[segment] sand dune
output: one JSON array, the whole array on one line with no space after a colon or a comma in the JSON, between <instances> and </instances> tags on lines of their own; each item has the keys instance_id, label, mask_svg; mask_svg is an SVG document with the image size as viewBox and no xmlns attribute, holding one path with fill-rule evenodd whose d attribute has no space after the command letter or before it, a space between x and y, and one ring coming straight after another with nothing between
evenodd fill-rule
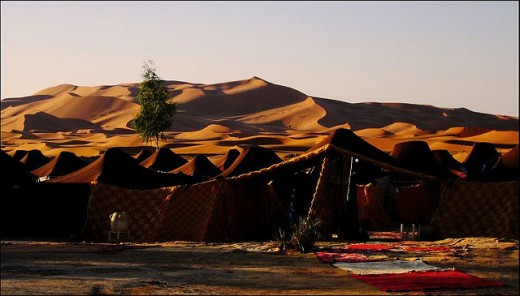
<instances>
[{"instance_id":1,"label":"sand dune","mask_svg":"<svg viewBox=\"0 0 520 296\"><path fill-rule=\"evenodd\" d=\"M479 142L487 142L503 144L507 144L514 145L518 143L518 131L491 131L489 132L470 137L465 138L466 141Z\"/></svg>"},{"instance_id":2,"label":"sand dune","mask_svg":"<svg viewBox=\"0 0 520 296\"><path fill-rule=\"evenodd\" d=\"M241 121L250 124L269 124L274 126L279 125L285 128L293 130L304 131L310 130L311 131L323 129L324 127L317 122L326 115L326 110L316 104L312 98L308 97L305 101L290 105L268 110L245 116L239 119Z\"/></svg>"},{"instance_id":3,"label":"sand dune","mask_svg":"<svg viewBox=\"0 0 520 296\"><path fill-rule=\"evenodd\" d=\"M229 128L225 126L216 124L212 124L203 128L203 129L191 132L187 132L181 133L176 136L177 139L192 140L214 140L218 139L220 140L229 138L231 134L238 132Z\"/></svg>"},{"instance_id":4,"label":"sand dune","mask_svg":"<svg viewBox=\"0 0 520 296\"><path fill-rule=\"evenodd\" d=\"M367 129L363 129L356 131L355 130L356 135L366 138L378 138L388 136L392 134L392 133L386 130L379 128L365 128Z\"/></svg>"},{"instance_id":5,"label":"sand dune","mask_svg":"<svg viewBox=\"0 0 520 296\"><path fill-rule=\"evenodd\" d=\"M397 136L415 136L424 134L426 133L419 129L415 125L408 123L400 122L396 122L392 124L381 128L384 131Z\"/></svg>"},{"instance_id":6,"label":"sand dune","mask_svg":"<svg viewBox=\"0 0 520 296\"><path fill-rule=\"evenodd\" d=\"M270 82L258 77L248 79L212 84L191 83L182 81L166 81L166 86L178 108L171 129L165 132L167 139L161 146L174 149L176 153L183 155L205 154L212 158L226 154L228 150L238 145L251 144L274 149L280 157L291 156L307 150L338 128L349 128L371 144L388 153L399 143L414 140L426 141L430 149L447 150L458 160L464 159L475 142L492 143L501 154L518 145L518 118L508 116L479 113L463 108L454 109L431 106L400 103L349 103L325 98L311 97L292 88ZM136 100L138 92L138 83L123 83L116 85L90 86L79 86L63 84L47 88L27 97L4 99L1 104L2 149L6 151L40 149L46 156L56 156L62 151L70 151L79 156L92 156L101 154L111 147L124 147L135 152L153 143L143 143L129 124L140 107Z\"/></svg>"}]
</instances>

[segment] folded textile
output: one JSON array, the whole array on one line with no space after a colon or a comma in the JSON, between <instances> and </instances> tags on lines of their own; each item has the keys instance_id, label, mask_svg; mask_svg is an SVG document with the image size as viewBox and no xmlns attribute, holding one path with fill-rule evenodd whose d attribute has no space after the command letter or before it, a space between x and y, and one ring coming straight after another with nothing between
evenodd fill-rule
<instances>
[{"instance_id":1,"label":"folded textile","mask_svg":"<svg viewBox=\"0 0 520 296\"><path fill-rule=\"evenodd\" d=\"M498 287L506 285L500 281L483 279L455 270L445 270L443 271L427 271L413 272L394 274L368 275L352 275L352 277L377 287L381 290L389 292L392 291L396 292L403 291L417 291L439 289L464 289L490 287Z\"/></svg>"},{"instance_id":2,"label":"folded textile","mask_svg":"<svg viewBox=\"0 0 520 296\"><path fill-rule=\"evenodd\" d=\"M333 266L353 273L359 275L393 274L400 273L404 273L414 271L423 271L444 270L440 268L430 265L426 263L420 259L411 261L405 260L373 261L375 262L336 262L332 263Z\"/></svg>"},{"instance_id":3,"label":"folded textile","mask_svg":"<svg viewBox=\"0 0 520 296\"><path fill-rule=\"evenodd\" d=\"M389 231L387 232L383 232L369 231L368 234L371 240L401 240L402 238L402 234L399 232L393 232Z\"/></svg>"}]
</instances>

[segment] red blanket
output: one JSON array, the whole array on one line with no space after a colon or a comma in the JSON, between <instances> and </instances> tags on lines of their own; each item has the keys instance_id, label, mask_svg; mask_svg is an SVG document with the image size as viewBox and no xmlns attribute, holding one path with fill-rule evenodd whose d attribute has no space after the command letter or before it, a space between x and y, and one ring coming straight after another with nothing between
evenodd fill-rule
<instances>
[{"instance_id":1,"label":"red blanket","mask_svg":"<svg viewBox=\"0 0 520 296\"><path fill-rule=\"evenodd\" d=\"M395 248L395 244L352 244L347 246L347 249L350 251L371 252L384 251L388 251L393 248Z\"/></svg>"},{"instance_id":2,"label":"red blanket","mask_svg":"<svg viewBox=\"0 0 520 296\"><path fill-rule=\"evenodd\" d=\"M461 289L504 286L505 284L500 281L483 279L455 270L448 270L446 271L434 271L412 272L397 274L369 275L352 275L352 277L363 281L369 284L376 286L383 291L417 291L437 289Z\"/></svg>"}]
</instances>

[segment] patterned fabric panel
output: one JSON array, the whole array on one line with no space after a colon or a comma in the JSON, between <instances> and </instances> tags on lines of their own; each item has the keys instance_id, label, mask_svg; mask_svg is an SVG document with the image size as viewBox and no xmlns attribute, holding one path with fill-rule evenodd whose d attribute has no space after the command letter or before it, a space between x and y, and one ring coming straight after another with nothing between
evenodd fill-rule
<instances>
[{"instance_id":1,"label":"patterned fabric panel","mask_svg":"<svg viewBox=\"0 0 520 296\"><path fill-rule=\"evenodd\" d=\"M432 222L439 234L443 237L484 236L488 237L509 238L514 238L518 239L519 211L519 193L518 182L484 183L459 181L449 186L450 190L442 199L439 210Z\"/></svg>"},{"instance_id":2,"label":"patterned fabric panel","mask_svg":"<svg viewBox=\"0 0 520 296\"><path fill-rule=\"evenodd\" d=\"M281 209L281 205L276 196L273 189L264 182L257 182L247 179L234 182L227 182L225 187L226 197L223 201L226 213L227 227L230 239L248 240L255 239L272 239L275 230L281 225L284 214Z\"/></svg>"},{"instance_id":3,"label":"patterned fabric panel","mask_svg":"<svg viewBox=\"0 0 520 296\"><path fill-rule=\"evenodd\" d=\"M91 195L88 207L88 217L87 230L94 241L98 242L107 241L108 237L108 231L111 229L109 216L115 212L126 212L129 219L129 232L131 241L138 242L142 242L154 240L155 231L160 223L160 218L162 217L171 194L173 187L168 187L150 190L145 190L127 189L96 182L91 182Z\"/></svg>"},{"instance_id":4,"label":"patterned fabric panel","mask_svg":"<svg viewBox=\"0 0 520 296\"><path fill-rule=\"evenodd\" d=\"M367 230L382 229L387 229L392 227L393 223L389 216L384 209L384 196L382 187L371 184L367 185L357 185L357 196L359 221L361 226Z\"/></svg>"},{"instance_id":5,"label":"patterned fabric panel","mask_svg":"<svg viewBox=\"0 0 520 296\"><path fill-rule=\"evenodd\" d=\"M395 213L399 222L421 224L429 224L437 207L435 195L439 193L434 184L423 184L419 185L398 187L394 194L393 198Z\"/></svg>"},{"instance_id":6,"label":"patterned fabric panel","mask_svg":"<svg viewBox=\"0 0 520 296\"><path fill-rule=\"evenodd\" d=\"M217 203L221 198L222 191L221 186L222 180L215 180L210 182L196 184L191 186L182 186L174 187L171 199L164 214L161 224L157 232L157 239L163 241L173 241L177 240L184 241L205 241L207 230L211 224Z\"/></svg>"}]
</instances>

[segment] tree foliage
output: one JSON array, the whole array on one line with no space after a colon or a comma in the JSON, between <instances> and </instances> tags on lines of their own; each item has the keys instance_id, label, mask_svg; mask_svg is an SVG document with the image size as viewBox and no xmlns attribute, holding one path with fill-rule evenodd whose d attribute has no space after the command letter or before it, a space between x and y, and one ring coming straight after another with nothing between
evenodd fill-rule
<instances>
[{"instance_id":1,"label":"tree foliage","mask_svg":"<svg viewBox=\"0 0 520 296\"><path fill-rule=\"evenodd\" d=\"M156 69L152 60L144 63L142 76L143 80L139 85L139 90L136 98L141 106L140 111L135 115L131 126L139 133L142 141L147 142L155 141L156 147L159 150L159 140L167 140L163 132L171 128L173 117L176 111L176 103L168 103L169 97L169 93L162 79L156 73Z\"/></svg>"}]
</instances>

